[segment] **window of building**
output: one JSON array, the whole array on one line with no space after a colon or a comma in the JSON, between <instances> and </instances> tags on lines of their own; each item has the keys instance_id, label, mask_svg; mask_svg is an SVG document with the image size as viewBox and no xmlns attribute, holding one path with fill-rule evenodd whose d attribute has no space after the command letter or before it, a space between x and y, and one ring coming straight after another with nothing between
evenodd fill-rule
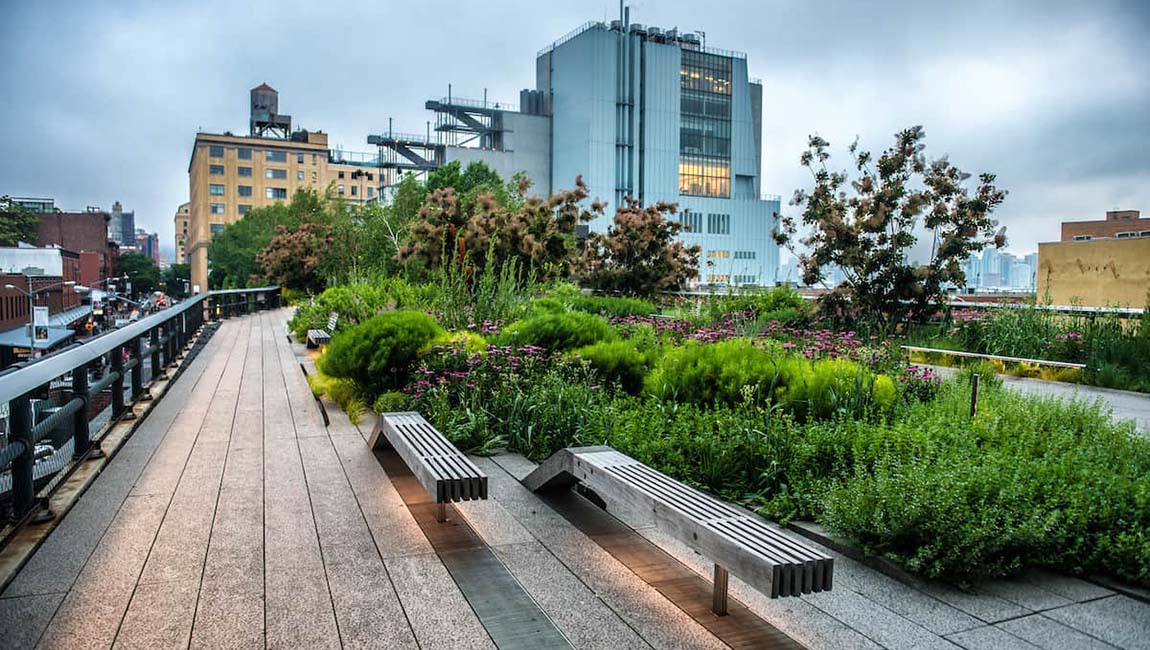
<instances>
[{"instance_id":1,"label":"window of building","mask_svg":"<svg viewBox=\"0 0 1150 650\"><path fill-rule=\"evenodd\" d=\"M317 154L312 153L312 165L316 165L317 163Z\"/></svg>"},{"instance_id":2,"label":"window of building","mask_svg":"<svg viewBox=\"0 0 1150 650\"><path fill-rule=\"evenodd\" d=\"M297 171L297 181L301 181L300 182L304 181L304 173L301 169L300 171Z\"/></svg>"},{"instance_id":3,"label":"window of building","mask_svg":"<svg viewBox=\"0 0 1150 650\"><path fill-rule=\"evenodd\" d=\"M317 173L316 171L312 171L312 177L311 179L314 184L317 180Z\"/></svg>"},{"instance_id":4,"label":"window of building","mask_svg":"<svg viewBox=\"0 0 1150 650\"><path fill-rule=\"evenodd\" d=\"M252 177L252 167L238 167L237 170L238 176L243 177Z\"/></svg>"},{"instance_id":5,"label":"window of building","mask_svg":"<svg viewBox=\"0 0 1150 650\"><path fill-rule=\"evenodd\" d=\"M1132 238L1137 236L1136 232L1129 231L1124 232L1118 232L1115 234L1116 238Z\"/></svg>"},{"instance_id":6,"label":"window of building","mask_svg":"<svg viewBox=\"0 0 1150 650\"><path fill-rule=\"evenodd\" d=\"M245 214L253 207L249 204L238 204L238 212L241 216Z\"/></svg>"},{"instance_id":7,"label":"window of building","mask_svg":"<svg viewBox=\"0 0 1150 650\"><path fill-rule=\"evenodd\" d=\"M1073 240L1076 241L1087 241L1092 239L1092 237L1088 235L1076 235L1078 236L1074 236Z\"/></svg>"},{"instance_id":8,"label":"window of building","mask_svg":"<svg viewBox=\"0 0 1150 650\"><path fill-rule=\"evenodd\" d=\"M277 151L269 150L265 152L266 161L268 162L287 163L287 154L283 151Z\"/></svg>"},{"instance_id":9,"label":"window of building","mask_svg":"<svg viewBox=\"0 0 1150 650\"><path fill-rule=\"evenodd\" d=\"M344 195L345 193L345 186L341 184L337 186L337 190L339 195ZM342 173L341 171L341 175L342 177Z\"/></svg>"},{"instance_id":10,"label":"window of building","mask_svg":"<svg viewBox=\"0 0 1150 650\"><path fill-rule=\"evenodd\" d=\"M730 216L726 214L709 213L707 216L707 232L710 234L730 234Z\"/></svg>"},{"instance_id":11,"label":"window of building","mask_svg":"<svg viewBox=\"0 0 1150 650\"><path fill-rule=\"evenodd\" d=\"M708 274L706 277L706 282L714 284L721 283L728 283L730 279L729 274Z\"/></svg>"},{"instance_id":12,"label":"window of building","mask_svg":"<svg viewBox=\"0 0 1150 650\"><path fill-rule=\"evenodd\" d=\"M224 147L219 145L211 145L209 148L209 153L210 157L215 158L220 158L224 156Z\"/></svg>"},{"instance_id":13,"label":"window of building","mask_svg":"<svg viewBox=\"0 0 1150 650\"><path fill-rule=\"evenodd\" d=\"M211 236L215 236L215 235L223 232L226 226L222 223L209 223L210 233Z\"/></svg>"},{"instance_id":14,"label":"window of building","mask_svg":"<svg viewBox=\"0 0 1150 650\"><path fill-rule=\"evenodd\" d=\"M683 50L681 62L680 106L681 110L679 187L681 194L720 197L730 197L731 115L731 99L732 59L728 57L696 51Z\"/></svg>"},{"instance_id":15,"label":"window of building","mask_svg":"<svg viewBox=\"0 0 1150 650\"><path fill-rule=\"evenodd\" d=\"M344 179L345 177L345 172L343 171L339 171L338 174L338 178L340 179Z\"/></svg>"},{"instance_id":16,"label":"window of building","mask_svg":"<svg viewBox=\"0 0 1150 650\"><path fill-rule=\"evenodd\" d=\"M374 180L373 173L369 172L366 175L368 181L372 181Z\"/></svg>"},{"instance_id":17,"label":"window of building","mask_svg":"<svg viewBox=\"0 0 1150 650\"><path fill-rule=\"evenodd\" d=\"M225 204L221 203L210 203L210 212L213 214L225 214Z\"/></svg>"},{"instance_id":18,"label":"window of building","mask_svg":"<svg viewBox=\"0 0 1150 650\"><path fill-rule=\"evenodd\" d=\"M730 257L730 251L726 250L708 250L706 256L707 258L718 259L726 259Z\"/></svg>"},{"instance_id":19,"label":"window of building","mask_svg":"<svg viewBox=\"0 0 1150 650\"><path fill-rule=\"evenodd\" d=\"M237 158L241 160L252 160L252 150L249 148L239 147L241 148L237 148Z\"/></svg>"},{"instance_id":20,"label":"window of building","mask_svg":"<svg viewBox=\"0 0 1150 650\"><path fill-rule=\"evenodd\" d=\"M266 199L287 199L287 192L286 188L282 188L266 187Z\"/></svg>"},{"instance_id":21,"label":"window of building","mask_svg":"<svg viewBox=\"0 0 1150 650\"><path fill-rule=\"evenodd\" d=\"M351 197L352 196L356 196L357 194L358 187L354 185L353 184L350 188Z\"/></svg>"},{"instance_id":22,"label":"window of building","mask_svg":"<svg viewBox=\"0 0 1150 650\"><path fill-rule=\"evenodd\" d=\"M701 223L702 214L685 210L679 214L679 219L680 223L687 232L698 233L702 232Z\"/></svg>"},{"instance_id":23,"label":"window of building","mask_svg":"<svg viewBox=\"0 0 1150 650\"><path fill-rule=\"evenodd\" d=\"M756 251L735 251L734 256L735 259L756 259Z\"/></svg>"},{"instance_id":24,"label":"window of building","mask_svg":"<svg viewBox=\"0 0 1150 650\"><path fill-rule=\"evenodd\" d=\"M297 156L297 164L303 164L304 162L304 154L302 153L298 153Z\"/></svg>"},{"instance_id":25,"label":"window of building","mask_svg":"<svg viewBox=\"0 0 1150 650\"><path fill-rule=\"evenodd\" d=\"M209 171L210 175L225 175L225 169L224 165L214 165L209 165Z\"/></svg>"},{"instance_id":26,"label":"window of building","mask_svg":"<svg viewBox=\"0 0 1150 650\"><path fill-rule=\"evenodd\" d=\"M734 284L740 285L745 284L754 284L758 282L757 276L751 275L734 275L733 280Z\"/></svg>"},{"instance_id":27,"label":"window of building","mask_svg":"<svg viewBox=\"0 0 1150 650\"><path fill-rule=\"evenodd\" d=\"M253 190L252 186L247 186L241 185L237 187L238 191L238 197L251 197L253 194Z\"/></svg>"},{"instance_id":28,"label":"window of building","mask_svg":"<svg viewBox=\"0 0 1150 650\"><path fill-rule=\"evenodd\" d=\"M210 184L210 195L215 196L223 196L225 188L223 184Z\"/></svg>"},{"instance_id":29,"label":"window of building","mask_svg":"<svg viewBox=\"0 0 1150 650\"><path fill-rule=\"evenodd\" d=\"M1139 235L1139 237L1150 237L1150 230L1146 230L1148 231L1141 231Z\"/></svg>"},{"instance_id":30,"label":"window of building","mask_svg":"<svg viewBox=\"0 0 1150 650\"><path fill-rule=\"evenodd\" d=\"M265 168L265 175L267 179L283 180L287 178L287 170L283 169L271 168Z\"/></svg>"},{"instance_id":31,"label":"window of building","mask_svg":"<svg viewBox=\"0 0 1150 650\"><path fill-rule=\"evenodd\" d=\"M374 188L370 186L368 186L366 192L367 190L367 196L368 198L372 198L374 194Z\"/></svg>"}]
</instances>

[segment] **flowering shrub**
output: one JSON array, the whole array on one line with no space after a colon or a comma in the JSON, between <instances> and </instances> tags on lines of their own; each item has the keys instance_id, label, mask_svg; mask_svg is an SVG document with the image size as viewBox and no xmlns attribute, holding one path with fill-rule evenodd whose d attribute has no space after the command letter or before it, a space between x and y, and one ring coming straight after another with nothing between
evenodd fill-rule
<instances>
[{"instance_id":1,"label":"flowering shrub","mask_svg":"<svg viewBox=\"0 0 1150 650\"><path fill-rule=\"evenodd\" d=\"M941 377L930 368L911 365L906 367L899 377L904 398L921 402L928 402L935 398L941 385Z\"/></svg>"}]
</instances>

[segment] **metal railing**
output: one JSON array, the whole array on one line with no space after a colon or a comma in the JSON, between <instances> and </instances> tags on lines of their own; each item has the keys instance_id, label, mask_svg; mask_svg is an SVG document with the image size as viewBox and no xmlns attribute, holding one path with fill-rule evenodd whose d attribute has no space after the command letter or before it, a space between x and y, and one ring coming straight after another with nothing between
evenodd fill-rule
<instances>
[{"instance_id":1,"label":"metal railing","mask_svg":"<svg viewBox=\"0 0 1150 650\"><path fill-rule=\"evenodd\" d=\"M67 347L39 359L19 364L0 372L0 404L7 407L8 436L0 448L0 471L11 474L2 482L10 485L8 516L11 523L51 520L52 516L37 494L50 477L100 453L99 444L105 431L120 420L136 417L131 408L136 402L149 400L148 388L158 380L166 378L165 370L175 364L203 322L280 306L278 286L211 292L194 296L181 303L149 315L139 321ZM62 442L61 428L70 429L71 466L58 468L48 475L37 471L37 444L52 436L54 443ZM108 424L93 433L91 424L110 408ZM108 407L93 408L107 391ZM54 444L54 455L64 446ZM150 372L145 384L145 363Z\"/></svg>"}]
</instances>

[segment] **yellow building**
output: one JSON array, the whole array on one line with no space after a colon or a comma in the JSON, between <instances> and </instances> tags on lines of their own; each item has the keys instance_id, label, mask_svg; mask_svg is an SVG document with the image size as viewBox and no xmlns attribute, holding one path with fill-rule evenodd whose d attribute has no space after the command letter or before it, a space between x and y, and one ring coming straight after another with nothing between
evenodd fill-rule
<instances>
[{"instance_id":1,"label":"yellow building","mask_svg":"<svg viewBox=\"0 0 1150 650\"><path fill-rule=\"evenodd\" d=\"M348 162L343 154L329 150L327 134L321 131L291 131L290 116L278 114L278 93L264 84L252 90L251 136L197 132L189 166L189 205L185 253L191 265L192 285L202 291L208 290L208 250L212 236L239 219L249 210L290 200L297 189L308 188L323 192L330 188L350 203L361 203L374 200L380 183L379 171L368 159L359 164ZM177 214L177 243L181 231Z\"/></svg>"},{"instance_id":2,"label":"yellow building","mask_svg":"<svg viewBox=\"0 0 1150 650\"><path fill-rule=\"evenodd\" d=\"M185 248L187 237L189 232L190 212L190 202L185 202L180 205L177 210L174 217L175 247L175 264L183 264L187 262L187 254Z\"/></svg>"},{"instance_id":3,"label":"yellow building","mask_svg":"<svg viewBox=\"0 0 1150 650\"><path fill-rule=\"evenodd\" d=\"M1139 308L1146 306L1150 289L1150 237L1138 237L1040 243L1038 249L1037 296L1042 301L1048 294L1053 305L1078 304L1084 306L1102 307L1113 306Z\"/></svg>"}]
</instances>

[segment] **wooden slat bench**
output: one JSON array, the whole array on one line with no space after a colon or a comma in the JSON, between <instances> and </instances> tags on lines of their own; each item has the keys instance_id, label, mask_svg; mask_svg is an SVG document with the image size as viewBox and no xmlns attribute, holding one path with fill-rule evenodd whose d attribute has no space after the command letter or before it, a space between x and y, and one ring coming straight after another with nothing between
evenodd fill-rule
<instances>
[{"instance_id":1,"label":"wooden slat bench","mask_svg":"<svg viewBox=\"0 0 1150 650\"><path fill-rule=\"evenodd\" d=\"M326 329L308 329L306 339L306 346L309 348L316 348L330 343L332 336L335 332L338 322L339 315L335 312L330 312Z\"/></svg>"},{"instance_id":2,"label":"wooden slat bench","mask_svg":"<svg viewBox=\"0 0 1150 650\"><path fill-rule=\"evenodd\" d=\"M437 519L441 522L445 520L445 503L488 498L488 477L417 412L393 412L380 415L368 443L373 450L387 444L399 455L419 482L438 504Z\"/></svg>"},{"instance_id":3,"label":"wooden slat bench","mask_svg":"<svg viewBox=\"0 0 1150 650\"><path fill-rule=\"evenodd\" d=\"M601 498L609 509L651 514L658 527L714 562L714 586L713 611L720 616L727 613L727 577L729 571L771 598L802 595L832 589L833 558L787 536L777 527L752 514L722 502L687 486L607 446L563 449L555 453L522 481L532 491L561 490L580 482Z\"/></svg>"}]
</instances>

